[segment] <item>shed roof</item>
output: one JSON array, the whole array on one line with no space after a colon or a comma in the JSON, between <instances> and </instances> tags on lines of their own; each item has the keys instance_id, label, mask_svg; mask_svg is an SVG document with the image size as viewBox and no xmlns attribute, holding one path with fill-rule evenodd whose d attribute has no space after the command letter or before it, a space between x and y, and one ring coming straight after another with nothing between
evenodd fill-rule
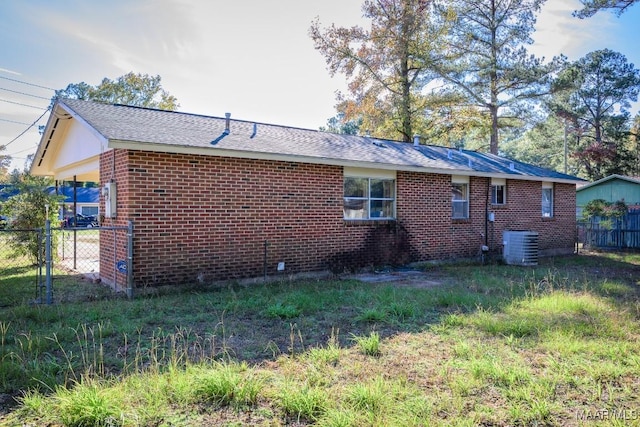
<instances>
[{"instance_id":1,"label":"shed roof","mask_svg":"<svg viewBox=\"0 0 640 427\"><path fill-rule=\"evenodd\" d=\"M577 188L577 191L581 191L613 180L620 180L640 185L640 177L633 177L615 174L613 174L606 177L596 181L582 185Z\"/></svg>"},{"instance_id":2,"label":"shed roof","mask_svg":"<svg viewBox=\"0 0 640 427\"><path fill-rule=\"evenodd\" d=\"M51 175L65 179L75 170L73 165L79 165L79 171L96 164L99 153L107 149L120 148L151 151L274 160L450 174L573 183L583 182L579 178L491 154L468 150L456 150L441 146L423 145L352 135L335 134L321 131L232 119L227 122L227 118L68 99L64 99L55 105L37 151L32 168L34 174ZM63 146L74 136L95 139L95 147L85 154L85 158L74 158L70 153L85 149L91 144L76 142L78 150L64 150Z\"/></svg>"}]
</instances>

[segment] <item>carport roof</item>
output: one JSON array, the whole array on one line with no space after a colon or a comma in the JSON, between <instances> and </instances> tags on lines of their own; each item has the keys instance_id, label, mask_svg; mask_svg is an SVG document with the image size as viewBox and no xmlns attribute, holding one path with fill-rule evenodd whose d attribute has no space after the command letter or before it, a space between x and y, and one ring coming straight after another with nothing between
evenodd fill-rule
<instances>
[{"instance_id":1,"label":"carport roof","mask_svg":"<svg viewBox=\"0 0 640 427\"><path fill-rule=\"evenodd\" d=\"M121 148L148 151L262 159L385 169L440 173L456 175L499 177L503 178L574 183L583 182L579 178L487 153L429 145L420 145L361 136L339 134L240 120L169 111L68 99L63 99L55 105L37 151L31 173L43 175L60 175L54 168L72 170L68 163L85 164L87 159L67 159L66 163L53 159L72 134L64 130L74 122L87 129L75 133L94 138L103 149ZM94 151L87 154L96 157L100 151ZM48 148L51 143L55 148Z\"/></svg>"}]
</instances>

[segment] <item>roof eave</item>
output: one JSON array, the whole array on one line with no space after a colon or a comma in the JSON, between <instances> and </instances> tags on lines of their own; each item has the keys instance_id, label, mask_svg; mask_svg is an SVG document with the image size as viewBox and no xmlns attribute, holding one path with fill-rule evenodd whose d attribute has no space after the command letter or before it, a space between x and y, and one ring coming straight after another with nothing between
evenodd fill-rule
<instances>
[{"instance_id":1,"label":"roof eave","mask_svg":"<svg viewBox=\"0 0 640 427\"><path fill-rule=\"evenodd\" d=\"M527 175L516 173L481 172L470 169L440 168L398 164L339 159L277 153L270 153L242 150L231 150L216 148L163 144L148 142L141 143L133 141L115 140L108 140L108 148L171 153L180 154L188 154L236 158L293 162L349 167L375 168L379 169L451 175L457 175L537 181L571 184L575 185L582 180Z\"/></svg>"},{"instance_id":2,"label":"roof eave","mask_svg":"<svg viewBox=\"0 0 640 427\"><path fill-rule=\"evenodd\" d=\"M94 134L101 142L104 147L107 143L107 139L83 118L62 101L58 101L54 106L48 120L34 156L30 169L30 174L41 176L54 176L59 175L57 171L51 169L47 162L48 158L46 158L47 154L55 151L54 149L58 142L61 134L63 134L69 120L75 119Z\"/></svg>"},{"instance_id":3,"label":"roof eave","mask_svg":"<svg viewBox=\"0 0 640 427\"><path fill-rule=\"evenodd\" d=\"M50 146L53 141L54 132L56 131L61 117L57 114L58 104L56 104L53 108L49 116L39 143L34 156L33 161L30 167L30 174L47 176L52 174L50 170L43 170L45 169L42 165L45 155L49 149Z\"/></svg>"},{"instance_id":4,"label":"roof eave","mask_svg":"<svg viewBox=\"0 0 640 427\"><path fill-rule=\"evenodd\" d=\"M577 191L581 191L603 183L614 179L618 179L629 182L635 184L640 184L640 181L626 176L615 174L613 174L601 179L585 185L578 188Z\"/></svg>"}]
</instances>

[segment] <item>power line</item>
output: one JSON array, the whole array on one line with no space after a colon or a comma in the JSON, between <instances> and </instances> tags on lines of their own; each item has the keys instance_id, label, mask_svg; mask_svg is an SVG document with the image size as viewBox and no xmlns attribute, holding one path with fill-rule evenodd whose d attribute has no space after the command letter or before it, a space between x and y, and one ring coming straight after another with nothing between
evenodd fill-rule
<instances>
[{"instance_id":1,"label":"power line","mask_svg":"<svg viewBox=\"0 0 640 427\"><path fill-rule=\"evenodd\" d=\"M55 91L56 89L31 83L25 82L20 80L9 78L4 76L0 76L0 79L3 79L31 86L49 90Z\"/></svg>"},{"instance_id":2,"label":"power line","mask_svg":"<svg viewBox=\"0 0 640 427\"><path fill-rule=\"evenodd\" d=\"M43 116L49 111L48 107L43 114L30 125L22 132L16 137L3 146L5 147L5 148L9 146L10 144L14 142L27 132L30 129L38 123Z\"/></svg>"},{"instance_id":3,"label":"power line","mask_svg":"<svg viewBox=\"0 0 640 427\"><path fill-rule=\"evenodd\" d=\"M4 102L22 106L28 107L40 110L44 109L42 108L44 107L35 106L18 102L2 99L0 99L1 102ZM48 111L48 108L47 109Z\"/></svg>"},{"instance_id":4,"label":"power line","mask_svg":"<svg viewBox=\"0 0 640 427\"><path fill-rule=\"evenodd\" d=\"M24 152L33 150L37 149L37 146L33 147L31 147L12 153L6 153L6 154L0 151L0 156L9 156L14 157L14 155L19 154Z\"/></svg>"},{"instance_id":5,"label":"power line","mask_svg":"<svg viewBox=\"0 0 640 427\"><path fill-rule=\"evenodd\" d=\"M0 121L12 123L16 124L25 125L29 125L29 123L22 122L6 119L0 118Z\"/></svg>"},{"instance_id":6,"label":"power line","mask_svg":"<svg viewBox=\"0 0 640 427\"><path fill-rule=\"evenodd\" d=\"M49 98L40 96L27 93L23 92L0 87L0 91L1 90L27 96L40 99L49 100L51 99Z\"/></svg>"}]
</instances>

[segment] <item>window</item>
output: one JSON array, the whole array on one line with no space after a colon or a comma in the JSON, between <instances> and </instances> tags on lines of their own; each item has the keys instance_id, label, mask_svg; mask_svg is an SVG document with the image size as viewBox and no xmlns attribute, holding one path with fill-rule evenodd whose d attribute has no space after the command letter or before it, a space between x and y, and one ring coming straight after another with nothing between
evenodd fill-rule
<instances>
[{"instance_id":1,"label":"window","mask_svg":"<svg viewBox=\"0 0 640 427\"><path fill-rule=\"evenodd\" d=\"M469 218L469 190L468 177L458 177L454 176L452 179L452 219L465 219Z\"/></svg>"},{"instance_id":2,"label":"window","mask_svg":"<svg viewBox=\"0 0 640 427\"><path fill-rule=\"evenodd\" d=\"M82 206L81 209L81 213L86 216L97 216L98 214L98 207L96 206Z\"/></svg>"},{"instance_id":3,"label":"window","mask_svg":"<svg viewBox=\"0 0 640 427\"><path fill-rule=\"evenodd\" d=\"M506 180L502 179L492 178L491 187L491 204L496 205L502 205L506 204Z\"/></svg>"},{"instance_id":4,"label":"window","mask_svg":"<svg viewBox=\"0 0 640 427\"><path fill-rule=\"evenodd\" d=\"M549 218L553 217L554 212L553 211L553 183L542 183L542 198L541 202L542 210L542 217Z\"/></svg>"},{"instance_id":5,"label":"window","mask_svg":"<svg viewBox=\"0 0 640 427\"><path fill-rule=\"evenodd\" d=\"M395 217L395 179L344 176L344 219L391 219Z\"/></svg>"}]
</instances>

